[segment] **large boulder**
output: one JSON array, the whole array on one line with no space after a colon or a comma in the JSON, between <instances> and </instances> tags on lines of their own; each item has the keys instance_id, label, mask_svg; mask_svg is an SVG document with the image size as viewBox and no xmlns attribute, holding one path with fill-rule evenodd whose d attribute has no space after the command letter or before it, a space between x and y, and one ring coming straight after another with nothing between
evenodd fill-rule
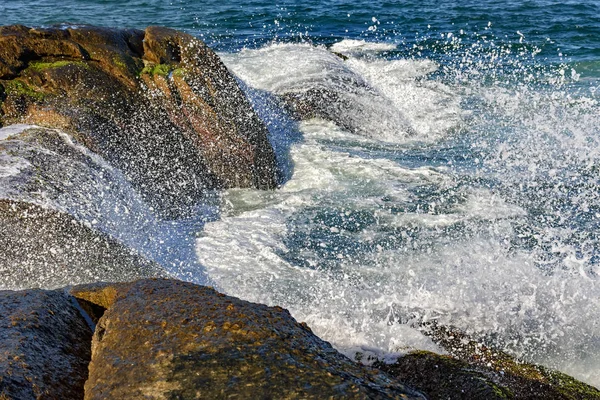
<instances>
[{"instance_id":1,"label":"large boulder","mask_svg":"<svg viewBox=\"0 0 600 400\"><path fill-rule=\"evenodd\" d=\"M85 399L126 398L190 399L205 398L383 398L424 399L420 395L376 370L354 363L313 334L305 324L298 324L285 309L251 303L221 294L210 288L172 280L143 280L128 284L100 284L76 287L70 292L84 303L88 310L106 310L99 320L93 339L89 379L85 387Z\"/></svg>"},{"instance_id":2,"label":"large boulder","mask_svg":"<svg viewBox=\"0 0 600 400\"><path fill-rule=\"evenodd\" d=\"M71 135L80 143L122 171L148 203L167 215L179 214L189 206L196 204L207 189L237 187L275 188L276 183L275 157L267 138L267 129L255 113L234 79L213 51L199 40L187 34L166 28L150 27L145 30L112 29L83 26L71 26L36 29L20 26L0 27L0 125L26 123L61 129Z\"/></svg>"},{"instance_id":3,"label":"large boulder","mask_svg":"<svg viewBox=\"0 0 600 400\"><path fill-rule=\"evenodd\" d=\"M68 399L83 399L84 384L88 375L88 366L91 354L90 347L93 332L79 312L73 299L61 291L28 290L20 292L0 291L0 400Z\"/></svg>"}]
</instances>

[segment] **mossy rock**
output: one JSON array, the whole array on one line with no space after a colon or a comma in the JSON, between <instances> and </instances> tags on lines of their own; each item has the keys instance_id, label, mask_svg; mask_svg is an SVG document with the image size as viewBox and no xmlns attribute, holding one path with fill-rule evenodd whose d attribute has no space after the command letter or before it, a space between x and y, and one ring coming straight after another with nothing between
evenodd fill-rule
<instances>
[{"instance_id":1,"label":"mossy rock","mask_svg":"<svg viewBox=\"0 0 600 400\"><path fill-rule=\"evenodd\" d=\"M495 368L474 364L446 355L441 355L426 351L410 352L390 365L380 362L374 364L379 368L427 395L431 400L462 399L480 400L511 399L542 400L548 399L565 400L600 400L600 391L565 374L532 364L505 361L506 369L495 370Z\"/></svg>"},{"instance_id":2,"label":"mossy rock","mask_svg":"<svg viewBox=\"0 0 600 400\"><path fill-rule=\"evenodd\" d=\"M600 391L594 387L581 382L574 378L561 372L548 369L543 367L539 367L541 373L546 381L564 396L568 399L600 399Z\"/></svg>"},{"instance_id":3,"label":"mossy rock","mask_svg":"<svg viewBox=\"0 0 600 400\"><path fill-rule=\"evenodd\" d=\"M235 187L276 188L277 182L275 155L267 137L268 132L234 78L213 51L201 41L184 33L162 27L150 27L143 31L131 29L114 29L88 26L70 27L31 28L23 26L0 26L0 83L4 86L6 94L0 110L4 124L25 123L66 130L88 149L98 154L119 170L157 212L166 217L180 217L194 212L196 206L210 190Z\"/></svg>"},{"instance_id":4,"label":"mossy rock","mask_svg":"<svg viewBox=\"0 0 600 400\"><path fill-rule=\"evenodd\" d=\"M78 66L84 68L88 68L88 63L82 61L62 60L63 61L45 62L33 62L29 63L28 68L35 71L42 71L47 69L51 69L64 67L69 66Z\"/></svg>"},{"instance_id":5,"label":"mossy rock","mask_svg":"<svg viewBox=\"0 0 600 400\"><path fill-rule=\"evenodd\" d=\"M23 80L14 80L2 82L7 96L14 96L32 99L32 100L37 101L42 101L46 98L46 94L42 92L37 90L33 87L24 82Z\"/></svg>"},{"instance_id":6,"label":"mossy rock","mask_svg":"<svg viewBox=\"0 0 600 400\"><path fill-rule=\"evenodd\" d=\"M429 395L431 399L524 399L600 400L600 390L597 389L563 373L541 366L521 361L501 350L476 340L455 327L440 325L436 323L423 323L418 328L438 345L450 354L442 355L424 351L412 352L401 358L395 364L387 365L378 361L377 366ZM465 396L462 392L470 394Z\"/></svg>"},{"instance_id":7,"label":"mossy rock","mask_svg":"<svg viewBox=\"0 0 600 400\"><path fill-rule=\"evenodd\" d=\"M162 64L157 64L149 63L140 71L140 75L147 74L152 76L156 75L163 76L168 76L172 72L174 68L172 65Z\"/></svg>"}]
</instances>

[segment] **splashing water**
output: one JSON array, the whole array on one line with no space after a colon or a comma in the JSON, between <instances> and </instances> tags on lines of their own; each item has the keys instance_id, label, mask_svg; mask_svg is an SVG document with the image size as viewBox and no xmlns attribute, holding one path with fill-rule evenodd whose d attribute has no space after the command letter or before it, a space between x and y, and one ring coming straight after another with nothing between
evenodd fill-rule
<instances>
[{"instance_id":1,"label":"splashing water","mask_svg":"<svg viewBox=\"0 0 600 400\"><path fill-rule=\"evenodd\" d=\"M590 383L600 385L600 328L596 317L600 311L597 223L600 203L596 170L600 107L593 91L581 83L566 64L545 68L535 62L536 48L523 45L516 61L506 47L478 45L465 50L458 39L452 38L436 45L454 47L456 64L425 58L381 57L380 52L393 50L389 44L352 41L337 43L330 49L350 57L344 61L320 46L280 44L223 55L228 67L252 88L279 94L313 86L352 91L338 83L349 82L369 88L359 101L375 105L353 107L347 116L361 122L366 135L354 135L328 121L312 120L299 124L302 140L292 146L293 176L275 193L231 189L223 195L223 218L208 224L197 241L198 257L220 289L245 299L288 307L296 318L307 321L317 333L350 355L359 348L393 352L409 348L435 349L435 345L409 326L411 321L439 320L491 341L522 358L560 369ZM390 116L401 116L405 124L372 123ZM406 135L407 124L414 134Z\"/></svg>"}]
</instances>

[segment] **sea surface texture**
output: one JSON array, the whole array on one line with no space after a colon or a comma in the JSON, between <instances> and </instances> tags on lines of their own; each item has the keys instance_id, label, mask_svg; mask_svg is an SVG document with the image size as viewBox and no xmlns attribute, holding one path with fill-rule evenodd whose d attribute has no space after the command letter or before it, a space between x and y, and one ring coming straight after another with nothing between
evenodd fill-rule
<instances>
[{"instance_id":1,"label":"sea surface texture","mask_svg":"<svg viewBox=\"0 0 600 400\"><path fill-rule=\"evenodd\" d=\"M600 2L563 0L395 1L269 1L61 0L1 1L1 23L37 26L62 23L144 28L149 25L164 25L196 35L216 49L268 126L284 178L276 191L228 190L199 205L197 218L162 222L132 193L127 213L107 212L98 225L183 279L210 284L232 296L286 308L346 354L370 352L382 356L413 349L437 350L434 344L413 327L428 320L453 325L525 359L556 368L600 388ZM327 109L328 117L295 122L276 98L311 91L335 94ZM0 174L10 174L15 165L4 163ZM123 209L106 203L106 211ZM117 175L111 186L120 186Z\"/></svg>"}]
</instances>

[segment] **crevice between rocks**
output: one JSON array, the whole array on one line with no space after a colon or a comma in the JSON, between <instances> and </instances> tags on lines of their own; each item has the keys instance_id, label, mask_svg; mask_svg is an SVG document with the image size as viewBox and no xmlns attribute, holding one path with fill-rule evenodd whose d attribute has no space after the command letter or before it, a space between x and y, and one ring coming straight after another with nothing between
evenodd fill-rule
<instances>
[{"instance_id":1,"label":"crevice between rocks","mask_svg":"<svg viewBox=\"0 0 600 400\"><path fill-rule=\"evenodd\" d=\"M79 311L82 316L94 334L99 320L104 314L106 308L86 300L77 298L73 296L69 295L70 299L73 304Z\"/></svg>"}]
</instances>

